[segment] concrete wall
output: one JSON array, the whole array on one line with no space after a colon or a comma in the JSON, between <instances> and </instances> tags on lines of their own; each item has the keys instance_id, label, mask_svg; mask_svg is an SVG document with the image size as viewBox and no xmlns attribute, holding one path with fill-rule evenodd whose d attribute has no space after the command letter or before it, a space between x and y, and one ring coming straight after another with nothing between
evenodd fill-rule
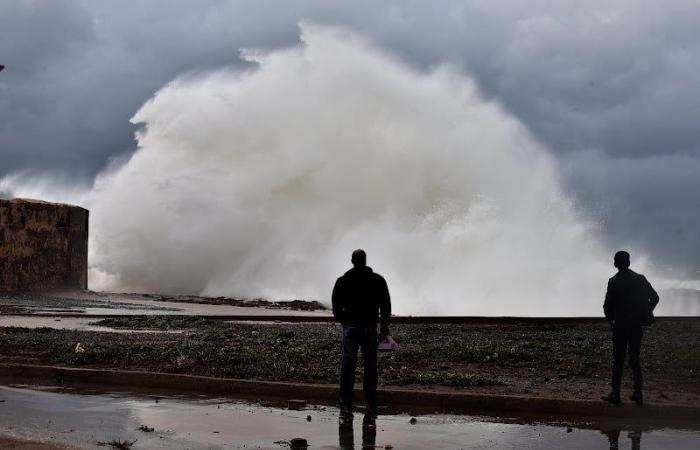
<instances>
[{"instance_id":1,"label":"concrete wall","mask_svg":"<svg viewBox=\"0 0 700 450\"><path fill-rule=\"evenodd\" d=\"M44 291L70 289L87 289L88 210L76 206L49 203L35 200L22 199L0 200L0 292Z\"/></svg>"}]
</instances>

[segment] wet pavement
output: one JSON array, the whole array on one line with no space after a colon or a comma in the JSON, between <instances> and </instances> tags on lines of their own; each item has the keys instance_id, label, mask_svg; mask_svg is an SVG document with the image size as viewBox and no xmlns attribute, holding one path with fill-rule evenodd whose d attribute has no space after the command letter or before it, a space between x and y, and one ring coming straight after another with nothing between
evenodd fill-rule
<instances>
[{"instance_id":1,"label":"wet pavement","mask_svg":"<svg viewBox=\"0 0 700 450\"><path fill-rule=\"evenodd\" d=\"M141 329L137 330L129 329L124 329L93 325L98 319L93 317L79 318L81 317L45 316L17 315L2 315L0 318L0 327L9 327L40 328L45 327L60 330L94 331L101 332L126 333L180 333L184 330L149 330ZM256 320L255 324L275 324L294 323L277 320L272 321ZM247 321L237 321L223 321L226 323L250 323Z\"/></svg>"},{"instance_id":2,"label":"wet pavement","mask_svg":"<svg viewBox=\"0 0 700 450\"><path fill-rule=\"evenodd\" d=\"M244 301L237 299L212 298L182 295L130 294L79 291L75 292L48 294L0 295L0 327L8 327L15 326L33 328L47 327L57 329L70 329L86 331L115 331L110 328L93 326L91 318L138 315L178 315L197 316L233 320L240 319L264 321L267 316L276 323L288 317L294 321L327 320L331 317L331 311L299 309L292 306L294 302L268 302L269 304L255 304L256 300ZM682 291L683 295L677 294L663 302L657 311L658 315L681 316L700 316L700 291L687 289ZM309 307L311 302L300 302ZM220 304L230 302L235 304Z\"/></svg>"},{"instance_id":3,"label":"wet pavement","mask_svg":"<svg viewBox=\"0 0 700 450\"><path fill-rule=\"evenodd\" d=\"M105 443L117 440L135 442L132 449L285 449L293 438L307 438L310 449L363 448L406 449L603 449L614 448L657 449L696 449L700 440L700 431L679 429L652 423L629 424L622 422L591 423L586 421L552 424L458 415L434 414L381 414L377 417L356 412L352 418L340 418L336 408L312 405L299 412L273 406L223 399L201 399L125 394L109 394L71 391L21 386L0 386L0 434L62 443L85 449L105 449ZM138 431L141 425L153 428L152 432Z\"/></svg>"},{"instance_id":4,"label":"wet pavement","mask_svg":"<svg viewBox=\"0 0 700 450\"><path fill-rule=\"evenodd\" d=\"M181 301L165 301L159 296L144 294L121 294L86 292L78 292L62 295L20 295L16 296L6 295L0 296L0 326L49 327L63 329L69 328L68 324L75 325L75 329L92 330L86 327L89 321L57 323L70 318L110 315L186 315L207 317L228 316L296 316L327 317L331 314L328 310L307 311L279 308L271 308L256 306L237 306L222 304L192 303ZM199 301L207 301L203 298L195 298ZM21 317L28 317L24 321Z\"/></svg>"}]
</instances>

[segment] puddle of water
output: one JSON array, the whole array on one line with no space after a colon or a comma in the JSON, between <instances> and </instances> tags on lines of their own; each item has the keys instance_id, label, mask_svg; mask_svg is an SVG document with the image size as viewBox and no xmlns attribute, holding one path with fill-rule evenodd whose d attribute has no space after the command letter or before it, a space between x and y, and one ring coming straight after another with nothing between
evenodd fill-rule
<instances>
[{"instance_id":1,"label":"puddle of water","mask_svg":"<svg viewBox=\"0 0 700 450\"><path fill-rule=\"evenodd\" d=\"M300 437L307 439L312 449L363 448L362 444L395 449L609 449L617 439L620 448L651 449L695 449L700 439L700 432L624 424L607 424L604 431L559 425L506 423L480 417L436 414L416 416L416 423L411 425L409 415L380 415L377 419L356 412L351 420L341 421L335 408L318 407L302 411L293 411L237 401L214 399L151 398L122 395L60 393L47 390L0 386L0 428L0 433L19 437L50 440L89 449L104 449L98 443L117 439L138 440L133 449L217 449L252 448L279 449L286 448L278 442ZM156 429L151 434L136 430L142 424Z\"/></svg>"},{"instance_id":2,"label":"puddle of water","mask_svg":"<svg viewBox=\"0 0 700 450\"><path fill-rule=\"evenodd\" d=\"M49 328L63 330L95 331L100 332L123 333L182 333L184 330L140 330L118 329L107 327L90 325L96 320L91 318L55 317L8 316L0 316L0 327Z\"/></svg>"}]
</instances>

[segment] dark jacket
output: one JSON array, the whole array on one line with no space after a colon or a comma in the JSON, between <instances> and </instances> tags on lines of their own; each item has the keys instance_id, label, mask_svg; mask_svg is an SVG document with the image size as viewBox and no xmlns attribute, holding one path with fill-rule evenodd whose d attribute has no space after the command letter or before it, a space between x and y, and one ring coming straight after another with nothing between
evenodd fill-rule
<instances>
[{"instance_id":1,"label":"dark jacket","mask_svg":"<svg viewBox=\"0 0 700 450\"><path fill-rule=\"evenodd\" d=\"M603 305L605 316L615 328L625 328L642 326L644 324L649 324L647 318L659 302L659 296L644 276L628 269L618 271L616 275L609 279L604 305Z\"/></svg>"},{"instance_id":2,"label":"dark jacket","mask_svg":"<svg viewBox=\"0 0 700 450\"><path fill-rule=\"evenodd\" d=\"M354 324L359 325L376 325L377 319L380 315L382 332L387 332L390 320L391 312L390 296L386 282L382 276L373 272L370 267L353 267L337 280L333 289L332 300L333 312L335 319L344 325Z\"/></svg>"}]
</instances>

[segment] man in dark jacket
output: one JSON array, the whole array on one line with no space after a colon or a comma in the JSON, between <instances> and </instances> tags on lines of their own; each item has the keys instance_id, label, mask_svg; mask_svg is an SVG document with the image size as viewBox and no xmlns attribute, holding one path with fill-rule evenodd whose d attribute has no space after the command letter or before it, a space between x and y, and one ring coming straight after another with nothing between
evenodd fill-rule
<instances>
[{"instance_id":1,"label":"man in dark jacket","mask_svg":"<svg viewBox=\"0 0 700 450\"><path fill-rule=\"evenodd\" d=\"M618 251L614 257L614 264L619 272L609 280L605 300L603 307L605 316L611 325L613 334L613 352L612 391L602 399L614 404L621 404L620 390L625 354L629 352L629 364L632 371L634 386L634 394L629 398L641 406L642 402L642 374L640 360L640 353L642 337L642 326L650 325L653 320L652 312L659 301L659 296L644 276L629 269L630 263L630 254L624 251Z\"/></svg>"},{"instance_id":2,"label":"man in dark jacket","mask_svg":"<svg viewBox=\"0 0 700 450\"><path fill-rule=\"evenodd\" d=\"M332 297L333 312L335 319L343 325L342 356L340 384L340 407L349 408L352 404L358 350L361 348L364 360L364 382L363 386L366 403L370 407L376 407L378 402L377 393L377 320L380 316L381 335L388 335L391 312L390 298L386 280L366 265L366 253L362 250L354 250L351 260L353 267L337 280L334 287Z\"/></svg>"}]
</instances>

